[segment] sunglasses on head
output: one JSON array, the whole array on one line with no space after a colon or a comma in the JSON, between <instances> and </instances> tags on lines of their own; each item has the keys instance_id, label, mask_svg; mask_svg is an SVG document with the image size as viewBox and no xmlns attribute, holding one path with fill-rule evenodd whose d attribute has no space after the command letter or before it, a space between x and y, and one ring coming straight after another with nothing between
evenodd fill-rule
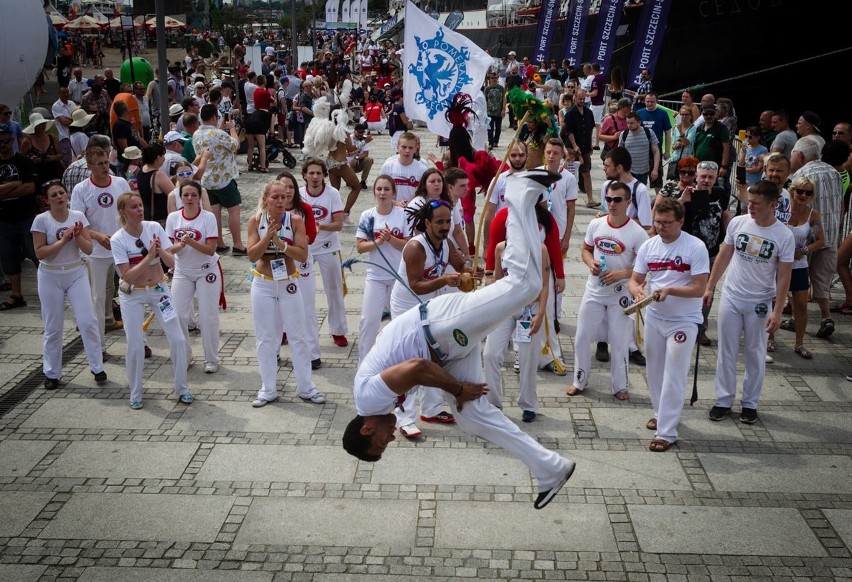
<instances>
[{"instance_id":1,"label":"sunglasses on head","mask_svg":"<svg viewBox=\"0 0 852 582\"><path fill-rule=\"evenodd\" d=\"M450 208L450 203L444 200L434 200L429 202L429 207L434 209L442 206L445 207Z\"/></svg>"},{"instance_id":2,"label":"sunglasses on head","mask_svg":"<svg viewBox=\"0 0 852 582\"><path fill-rule=\"evenodd\" d=\"M626 199L623 197L613 197L605 196L604 199L606 203L620 203L624 201Z\"/></svg>"},{"instance_id":3,"label":"sunglasses on head","mask_svg":"<svg viewBox=\"0 0 852 582\"><path fill-rule=\"evenodd\" d=\"M812 189L800 188L794 188L795 193L799 194L800 195L805 195L809 197L814 195L814 191Z\"/></svg>"},{"instance_id":4,"label":"sunglasses on head","mask_svg":"<svg viewBox=\"0 0 852 582\"><path fill-rule=\"evenodd\" d=\"M136 248L137 248L141 249L140 253L143 258L147 256L148 254L148 250L149 249L145 248L144 243L140 240L142 239L136 239L135 244Z\"/></svg>"},{"instance_id":5,"label":"sunglasses on head","mask_svg":"<svg viewBox=\"0 0 852 582\"><path fill-rule=\"evenodd\" d=\"M679 170L679 174L681 175L694 176L696 173L696 171L694 170Z\"/></svg>"}]
</instances>

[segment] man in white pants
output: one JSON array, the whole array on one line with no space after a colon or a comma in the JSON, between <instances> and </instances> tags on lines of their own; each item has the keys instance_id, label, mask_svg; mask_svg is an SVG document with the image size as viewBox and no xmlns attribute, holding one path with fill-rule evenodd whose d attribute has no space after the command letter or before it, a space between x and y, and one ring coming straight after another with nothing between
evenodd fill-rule
<instances>
[{"instance_id":1,"label":"man in white pants","mask_svg":"<svg viewBox=\"0 0 852 582\"><path fill-rule=\"evenodd\" d=\"M89 259L90 284L93 297L95 314L98 322L103 360L107 361L109 356L106 352L105 333L105 312L108 304L111 311L112 296L115 265L111 247L110 238L119 228L118 212L116 206L116 201L121 194L131 191L129 184L122 178L109 175L109 152L100 148L88 148L85 154L91 177L75 186L71 195L71 209L83 212L89 222L90 235L94 243L92 253Z\"/></svg>"},{"instance_id":2,"label":"man in white pants","mask_svg":"<svg viewBox=\"0 0 852 582\"><path fill-rule=\"evenodd\" d=\"M602 322L606 322L607 336L610 342L611 387L613 396L619 400L629 400L629 387L627 374L629 345L632 329L632 321L622 312L629 304L628 282L631 276L635 258L640 246L649 239L644 229L627 215L627 209L632 205L630 188L622 182L610 182L603 197L608 206L608 215L592 220L586 232L582 250L582 258L590 273L586 283L586 288L578 310L573 377L573 384L566 389L566 395L573 396L580 394L588 384L591 365L591 342L602 333Z\"/></svg>"},{"instance_id":3,"label":"man in white pants","mask_svg":"<svg viewBox=\"0 0 852 582\"><path fill-rule=\"evenodd\" d=\"M538 480L539 493L534 503L536 510L545 507L569 479L576 464L545 448L520 429L483 397L488 388L482 383L481 340L506 318L534 299L541 289L541 258L539 237L533 205L544 189L558 176L538 169L511 178L506 197L510 210L507 239L508 245L502 260L508 275L492 284L471 293L454 293L440 296L397 317L385 328L356 374L354 392L357 415L348 425L343 436L343 446L351 455L368 462L378 461L389 443L393 440L396 421L393 410L408 391L422 383L438 387L454 397L450 404L462 429L506 449L522 460Z\"/></svg>"},{"instance_id":4,"label":"man in white pants","mask_svg":"<svg viewBox=\"0 0 852 582\"><path fill-rule=\"evenodd\" d=\"M764 382L766 347L769 333L776 331L780 324L784 304L790 281L795 247L793 232L778 220L775 213L780 193L777 185L767 180L761 180L748 188L748 214L735 217L728 225L726 236L715 261L704 295L704 305L711 305L717 283L730 265L723 287L718 312L718 328L719 340L715 382L716 402L709 412L709 419L720 422L730 411L736 395L736 366L741 335L745 337L745 373L743 382L741 422L751 424L757 421L757 405Z\"/></svg>"},{"instance_id":5,"label":"man in white pants","mask_svg":"<svg viewBox=\"0 0 852 582\"><path fill-rule=\"evenodd\" d=\"M340 250L339 235L343 225L343 204L338 190L325 183L328 173L325 162L316 158L309 158L303 165L303 174L306 184L299 192L302 197L313 209L318 231L316 238L309 248L314 264L319 266L328 305L328 327L335 344L339 347L349 346L346 336L348 332L344 302L342 273L339 255ZM307 317L313 316L313 322L308 322L309 333L315 333L314 329L318 330L315 308ZM311 360L319 358L319 354L311 353Z\"/></svg>"},{"instance_id":6,"label":"man in white pants","mask_svg":"<svg viewBox=\"0 0 852 582\"><path fill-rule=\"evenodd\" d=\"M677 430L684 402L692 348L703 320L701 297L705 288L710 268L708 251L703 241L681 230L686 212L681 202L672 198L665 198L656 204L654 210L654 225L659 235L648 240L640 247L629 286L630 293L637 302L647 294L658 293L658 302L649 305L645 318L645 338L648 382L654 414L645 427L657 431L648 449L654 452L666 452L677 440Z\"/></svg>"}]
</instances>

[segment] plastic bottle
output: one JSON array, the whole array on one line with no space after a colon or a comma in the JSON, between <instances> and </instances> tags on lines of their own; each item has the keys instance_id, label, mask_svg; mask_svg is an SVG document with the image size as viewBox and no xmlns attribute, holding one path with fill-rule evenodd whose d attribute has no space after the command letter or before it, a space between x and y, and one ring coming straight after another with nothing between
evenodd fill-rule
<instances>
[{"instance_id":1,"label":"plastic bottle","mask_svg":"<svg viewBox=\"0 0 852 582\"><path fill-rule=\"evenodd\" d=\"M607 267L606 266L606 257L602 255L599 261L600 265L599 284L600 287L604 287L605 283L601 280L600 281L600 276L603 274Z\"/></svg>"},{"instance_id":2,"label":"plastic bottle","mask_svg":"<svg viewBox=\"0 0 852 582\"><path fill-rule=\"evenodd\" d=\"M138 192L138 182L134 173L127 173L127 181L130 187L133 192Z\"/></svg>"}]
</instances>

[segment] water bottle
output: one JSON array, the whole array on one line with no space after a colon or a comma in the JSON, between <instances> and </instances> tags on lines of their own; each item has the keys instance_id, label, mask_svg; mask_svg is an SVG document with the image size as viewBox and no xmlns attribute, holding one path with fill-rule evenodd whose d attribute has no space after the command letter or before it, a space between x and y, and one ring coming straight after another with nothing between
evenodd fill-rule
<instances>
[{"instance_id":1,"label":"water bottle","mask_svg":"<svg viewBox=\"0 0 852 582\"><path fill-rule=\"evenodd\" d=\"M131 191L138 192L138 182L134 173L130 172L127 176L127 181L130 187Z\"/></svg>"},{"instance_id":2,"label":"water bottle","mask_svg":"<svg viewBox=\"0 0 852 582\"><path fill-rule=\"evenodd\" d=\"M606 269L606 257L602 255L599 262L600 264L599 285L599 286L604 288L605 284L601 279L600 281L600 277Z\"/></svg>"}]
</instances>

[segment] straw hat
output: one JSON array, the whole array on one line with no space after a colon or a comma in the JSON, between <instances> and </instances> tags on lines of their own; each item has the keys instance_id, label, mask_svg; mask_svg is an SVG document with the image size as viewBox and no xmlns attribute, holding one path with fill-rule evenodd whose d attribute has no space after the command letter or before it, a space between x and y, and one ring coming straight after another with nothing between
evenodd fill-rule
<instances>
[{"instance_id":1,"label":"straw hat","mask_svg":"<svg viewBox=\"0 0 852 582\"><path fill-rule=\"evenodd\" d=\"M30 125L23 129L23 133L30 135L34 134L36 129L40 125L47 124L45 130L49 130L55 123L53 120L45 119L43 115L39 113L32 113L29 118Z\"/></svg>"},{"instance_id":2,"label":"straw hat","mask_svg":"<svg viewBox=\"0 0 852 582\"><path fill-rule=\"evenodd\" d=\"M90 123L95 116L95 114L87 114L83 108L78 108L72 111L72 122L69 126L79 128L86 127Z\"/></svg>"},{"instance_id":3,"label":"straw hat","mask_svg":"<svg viewBox=\"0 0 852 582\"><path fill-rule=\"evenodd\" d=\"M136 146L130 146L125 148L122 155L124 159L129 160L137 160L142 158L142 151Z\"/></svg>"}]
</instances>

